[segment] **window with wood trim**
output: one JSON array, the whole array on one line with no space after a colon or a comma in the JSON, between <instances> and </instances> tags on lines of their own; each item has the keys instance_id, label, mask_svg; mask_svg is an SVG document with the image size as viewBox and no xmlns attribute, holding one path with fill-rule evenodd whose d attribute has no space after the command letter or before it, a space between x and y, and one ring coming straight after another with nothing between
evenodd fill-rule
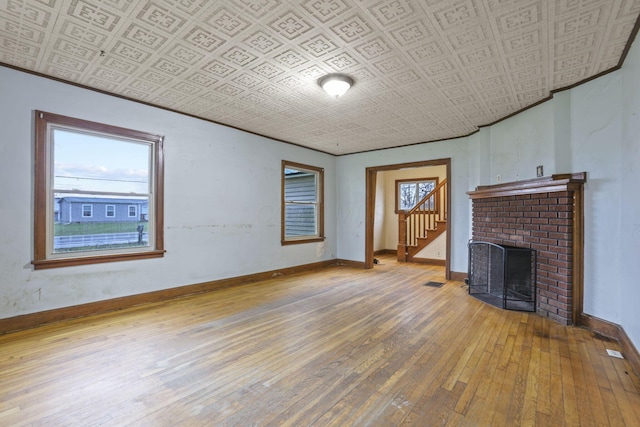
<instances>
[{"instance_id":1,"label":"window with wood trim","mask_svg":"<svg viewBox=\"0 0 640 427\"><path fill-rule=\"evenodd\" d=\"M281 240L282 244L290 244L311 242L324 240L324 216L323 197L324 173L322 168L286 161L282 161L282 209Z\"/></svg>"},{"instance_id":2,"label":"window with wood trim","mask_svg":"<svg viewBox=\"0 0 640 427\"><path fill-rule=\"evenodd\" d=\"M34 255L33 266L38 269L146 258L161 257L164 253L163 224L163 136L44 112L36 111L35 130Z\"/></svg>"},{"instance_id":3,"label":"window with wood trim","mask_svg":"<svg viewBox=\"0 0 640 427\"><path fill-rule=\"evenodd\" d=\"M403 210L407 211L412 209L420 201L438 186L438 177L433 178L426 178L410 179L396 180L396 212ZM431 209L435 209L435 207L432 199L431 204Z\"/></svg>"}]
</instances>

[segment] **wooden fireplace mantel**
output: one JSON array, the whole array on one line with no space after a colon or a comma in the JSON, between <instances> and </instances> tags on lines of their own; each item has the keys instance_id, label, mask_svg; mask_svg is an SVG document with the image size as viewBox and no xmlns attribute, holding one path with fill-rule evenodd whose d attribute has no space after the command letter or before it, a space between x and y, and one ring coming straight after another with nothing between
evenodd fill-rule
<instances>
[{"instance_id":1,"label":"wooden fireplace mantel","mask_svg":"<svg viewBox=\"0 0 640 427\"><path fill-rule=\"evenodd\" d=\"M504 183L492 185L478 186L475 191L466 192L471 199L476 199L518 195L527 194L537 194L541 193L578 190L587 180L587 176L586 172L569 174L556 174L549 177L544 177L514 182Z\"/></svg>"}]
</instances>

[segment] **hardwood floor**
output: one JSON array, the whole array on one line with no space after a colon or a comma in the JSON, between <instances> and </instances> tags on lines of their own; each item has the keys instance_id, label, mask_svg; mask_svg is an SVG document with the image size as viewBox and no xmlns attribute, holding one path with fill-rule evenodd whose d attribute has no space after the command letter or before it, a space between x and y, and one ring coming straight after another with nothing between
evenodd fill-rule
<instances>
[{"instance_id":1,"label":"hardwood floor","mask_svg":"<svg viewBox=\"0 0 640 427\"><path fill-rule=\"evenodd\" d=\"M500 310L471 298L461 282L446 282L442 288L422 286L429 281L444 281L443 268L416 264L400 265L385 255L372 271L337 267L250 284L0 336L0 426L186 426L277 425L296 426L401 425L532 426L640 426L640 382L625 360L608 357L605 348L620 350L618 344L580 328L563 326L533 314Z\"/></svg>"}]
</instances>

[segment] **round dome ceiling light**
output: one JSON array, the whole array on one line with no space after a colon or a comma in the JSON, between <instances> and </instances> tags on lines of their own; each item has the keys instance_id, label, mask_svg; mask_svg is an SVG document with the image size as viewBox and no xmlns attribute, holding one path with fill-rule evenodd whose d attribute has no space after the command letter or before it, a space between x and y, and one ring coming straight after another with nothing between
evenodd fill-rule
<instances>
[{"instance_id":1,"label":"round dome ceiling light","mask_svg":"<svg viewBox=\"0 0 640 427\"><path fill-rule=\"evenodd\" d=\"M318 84L331 96L337 98L343 95L347 92L354 83L353 79L345 75L341 74L330 74L323 77L318 80Z\"/></svg>"}]
</instances>

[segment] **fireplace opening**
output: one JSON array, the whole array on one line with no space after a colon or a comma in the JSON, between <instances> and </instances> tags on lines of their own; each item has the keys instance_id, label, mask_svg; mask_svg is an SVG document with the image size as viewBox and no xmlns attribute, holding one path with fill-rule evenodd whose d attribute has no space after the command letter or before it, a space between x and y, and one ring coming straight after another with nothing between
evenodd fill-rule
<instances>
[{"instance_id":1,"label":"fireplace opening","mask_svg":"<svg viewBox=\"0 0 640 427\"><path fill-rule=\"evenodd\" d=\"M479 241L470 241L468 245L469 250L468 287L469 294L483 301L503 309L536 312L536 276L537 254L535 249L522 248Z\"/></svg>"}]
</instances>

